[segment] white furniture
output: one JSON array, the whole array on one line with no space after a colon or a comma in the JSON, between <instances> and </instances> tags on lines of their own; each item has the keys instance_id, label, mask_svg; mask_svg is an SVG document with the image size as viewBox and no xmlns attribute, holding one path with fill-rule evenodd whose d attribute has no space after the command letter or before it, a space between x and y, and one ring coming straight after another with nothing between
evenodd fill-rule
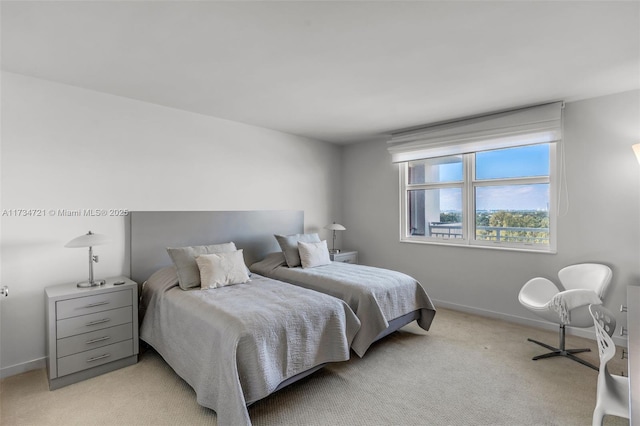
<instances>
[{"instance_id":1,"label":"white furniture","mask_svg":"<svg viewBox=\"0 0 640 426\"><path fill-rule=\"evenodd\" d=\"M358 262L358 251L343 251L338 253L330 253L330 257L331 261L337 262L357 264Z\"/></svg>"},{"instance_id":2,"label":"white furniture","mask_svg":"<svg viewBox=\"0 0 640 426\"><path fill-rule=\"evenodd\" d=\"M640 286L627 286L627 321L628 343L628 365L630 424L632 426L640 426Z\"/></svg>"},{"instance_id":3,"label":"white furniture","mask_svg":"<svg viewBox=\"0 0 640 426\"><path fill-rule=\"evenodd\" d=\"M600 366L598 377L596 406L594 410L592 424L594 426L601 426L605 415L614 415L619 417L628 418L629 414L629 378L610 374L608 370L607 364L615 355L616 351L616 347L611 337L615 330L616 326L616 320L613 314L601 305L590 305L589 308L594 325L599 352Z\"/></svg>"},{"instance_id":4,"label":"white furniture","mask_svg":"<svg viewBox=\"0 0 640 426\"><path fill-rule=\"evenodd\" d=\"M78 288L76 283L47 287L45 291L46 299L47 343L47 368L50 390L55 389L126 366L136 363L139 349L138 336L138 284L125 277L120 276L106 279L106 284L98 287Z\"/></svg>"},{"instance_id":5,"label":"white furniture","mask_svg":"<svg viewBox=\"0 0 640 426\"><path fill-rule=\"evenodd\" d=\"M552 351L532 358L534 360L560 356L566 357L597 370L599 368L573 355L577 353L590 351L590 349L565 349L565 325L585 328L594 325L587 305L601 303L602 298L612 278L612 270L605 265L590 263L584 263L565 267L559 271L558 275L564 290L559 289L554 283L545 278L539 277L529 280L522 288L518 297L520 303L526 308L537 315L551 322L557 323L560 329L559 348L531 339L527 339Z\"/></svg>"}]
</instances>

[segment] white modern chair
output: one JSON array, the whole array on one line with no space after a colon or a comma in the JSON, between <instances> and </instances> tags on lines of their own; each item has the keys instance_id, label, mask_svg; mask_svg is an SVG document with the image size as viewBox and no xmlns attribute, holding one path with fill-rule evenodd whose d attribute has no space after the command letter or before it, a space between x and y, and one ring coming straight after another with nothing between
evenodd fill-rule
<instances>
[{"instance_id":1,"label":"white modern chair","mask_svg":"<svg viewBox=\"0 0 640 426\"><path fill-rule=\"evenodd\" d=\"M612 359L616 352L616 348L611 336L615 330L616 326L616 320L612 313L601 305L590 305L589 310L592 317L595 329L599 352L600 364L597 386L597 395L596 406L593 415L592 426L602 426L604 415L613 415L629 419L629 378L610 374L607 367L607 363Z\"/></svg>"},{"instance_id":2,"label":"white modern chair","mask_svg":"<svg viewBox=\"0 0 640 426\"><path fill-rule=\"evenodd\" d=\"M597 367L573 354L590 351L590 349L565 349L565 326L568 325L584 328L593 326L593 322L588 309L588 304L599 304L612 278L612 270L605 265L592 263L585 263L568 266L560 270L558 275L564 290L559 289L553 282L545 278L539 277L529 280L521 289L518 298L520 303L527 309L548 321L559 324L559 348L532 339L528 340L550 350L551 352L531 358L535 360L560 356L566 357L597 370Z\"/></svg>"}]
</instances>

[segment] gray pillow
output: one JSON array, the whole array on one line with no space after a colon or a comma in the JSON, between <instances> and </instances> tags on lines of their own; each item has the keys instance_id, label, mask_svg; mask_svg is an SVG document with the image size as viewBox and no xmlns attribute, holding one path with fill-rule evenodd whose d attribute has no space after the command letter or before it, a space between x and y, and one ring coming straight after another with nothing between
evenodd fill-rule
<instances>
[{"instance_id":1,"label":"gray pillow","mask_svg":"<svg viewBox=\"0 0 640 426\"><path fill-rule=\"evenodd\" d=\"M175 266L178 277L179 285L183 290L201 286L200 271L196 262L196 257L200 255L227 252L232 252L237 250L233 242L228 243L203 246L197 246L173 248L167 248L167 251Z\"/></svg>"},{"instance_id":2,"label":"gray pillow","mask_svg":"<svg viewBox=\"0 0 640 426\"><path fill-rule=\"evenodd\" d=\"M297 241L306 242L321 242L321 241L317 233L308 234L278 235L274 235L284 255L287 264L289 268L301 266L301 261Z\"/></svg>"}]
</instances>

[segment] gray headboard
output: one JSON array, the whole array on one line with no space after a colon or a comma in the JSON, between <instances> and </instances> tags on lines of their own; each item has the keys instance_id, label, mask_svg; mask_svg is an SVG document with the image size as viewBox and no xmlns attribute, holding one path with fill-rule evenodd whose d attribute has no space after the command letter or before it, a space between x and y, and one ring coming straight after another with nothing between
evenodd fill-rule
<instances>
[{"instance_id":1,"label":"gray headboard","mask_svg":"<svg viewBox=\"0 0 640 426\"><path fill-rule=\"evenodd\" d=\"M304 211L186 211L182 212L170 211L142 212L136 211L130 213L129 233L131 278L141 284L155 271L172 263L166 251L166 247L178 247L214 244L233 241L239 249L244 249L245 264L249 265L261 259L269 252L281 251L273 235L302 233L304 228Z\"/></svg>"}]
</instances>

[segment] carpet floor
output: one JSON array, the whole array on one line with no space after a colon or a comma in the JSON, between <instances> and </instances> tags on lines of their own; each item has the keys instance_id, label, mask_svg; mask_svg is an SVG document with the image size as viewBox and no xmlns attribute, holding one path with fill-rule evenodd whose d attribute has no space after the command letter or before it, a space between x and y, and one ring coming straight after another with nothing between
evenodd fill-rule
<instances>
[{"instance_id":1,"label":"carpet floor","mask_svg":"<svg viewBox=\"0 0 640 426\"><path fill-rule=\"evenodd\" d=\"M350 361L330 365L310 376L252 405L248 410L254 426L287 425L457 425L590 425L595 403L597 372L565 358L532 361L531 357L544 353L545 349L527 341L527 337L557 345L557 333L445 309L438 309L432 328L427 332L412 324L376 343L361 360L354 355ZM53 391L48 390L46 371L41 369L6 378L0 382L0 425L216 425L216 412L197 405L194 391L151 349L140 354L138 364ZM595 341L567 335L567 347L590 347L593 351L580 356L598 365ZM626 361L618 355L609 366L613 374L627 373ZM607 415L604 425L629 425L628 420Z\"/></svg>"}]
</instances>

